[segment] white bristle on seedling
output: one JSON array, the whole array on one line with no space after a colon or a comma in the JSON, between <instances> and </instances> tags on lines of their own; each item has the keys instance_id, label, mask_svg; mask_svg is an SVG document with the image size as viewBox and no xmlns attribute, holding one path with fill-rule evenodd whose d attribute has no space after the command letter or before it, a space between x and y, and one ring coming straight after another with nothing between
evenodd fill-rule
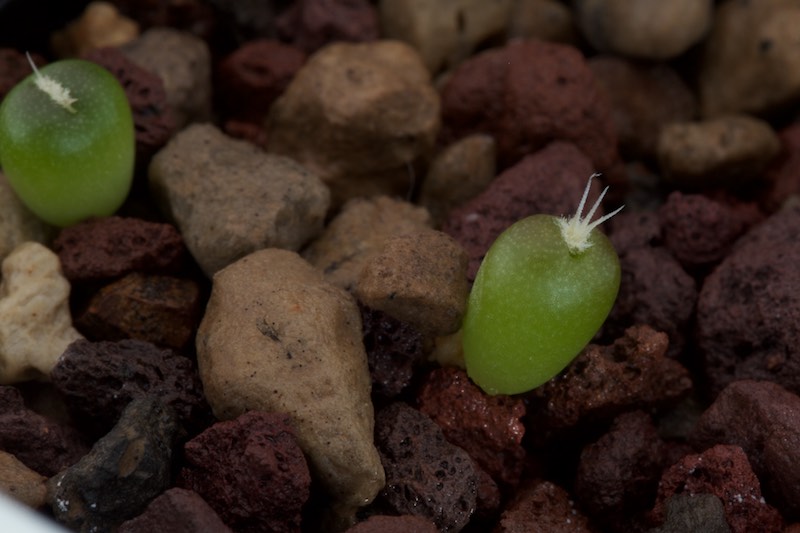
<instances>
[{"instance_id":1,"label":"white bristle on seedling","mask_svg":"<svg viewBox=\"0 0 800 533\"><path fill-rule=\"evenodd\" d=\"M35 75L34 82L37 88L46 94L58 105L71 113L77 112L73 105L78 100L71 96L69 89L64 86L60 83L49 76L41 74L35 65L29 53L25 53Z\"/></svg>"},{"instance_id":2,"label":"white bristle on seedling","mask_svg":"<svg viewBox=\"0 0 800 533\"><path fill-rule=\"evenodd\" d=\"M608 190L608 186L604 189L597 200L591 208L586 217L581 217L588 195L592 179L600 175L595 173L590 176L577 210L576 214L569 218L561 217L557 219L563 237L571 254L578 254L584 251L590 247L589 237L592 230L615 215L623 209L624 205L592 222L590 222L605 195Z\"/></svg>"}]
</instances>

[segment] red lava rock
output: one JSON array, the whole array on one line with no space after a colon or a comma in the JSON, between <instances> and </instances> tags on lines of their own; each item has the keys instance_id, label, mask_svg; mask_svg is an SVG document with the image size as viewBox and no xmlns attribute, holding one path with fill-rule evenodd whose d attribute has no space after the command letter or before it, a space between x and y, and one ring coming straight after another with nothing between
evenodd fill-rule
<instances>
[{"instance_id":1,"label":"red lava rock","mask_svg":"<svg viewBox=\"0 0 800 533\"><path fill-rule=\"evenodd\" d=\"M439 425L448 441L466 450L477 464L491 475L493 479L506 488L513 488L518 484L524 463L526 453L521 444L525 429L521 421L525 414L525 407L522 399L503 395L491 396L487 395L471 382L463 370L450 367L436 369L429 373L417 396L420 411L428 416Z\"/></svg>"},{"instance_id":2,"label":"red lava rock","mask_svg":"<svg viewBox=\"0 0 800 533\"><path fill-rule=\"evenodd\" d=\"M733 533L746 533L757 531L766 533L782 531L783 521L779 513L763 500L758 479L752 471L745 452L739 446L725 445L718 445L698 455L689 455L665 471L660 482L656 504L653 510L653 520L660 524L665 519L665 503L673 494L713 494L722 501L728 523Z\"/></svg>"},{"instance_id":3,"label":"red lava rock","mask_svg":"<svg viewBox=\"0 0 800 533\"><path fill-rule=\"evenodd\" d=\"M79 433L74 429L51 420L25 407L21 394L14 386L0 386L0 449L13 455L31 469L44 476L51 476L76 462L88 452L89 448Z\"/></svg>"},{"instance_id":4,"label":"red lava rock","mask_svg":"<svg viewBox=\"0 0 800 533\"><path fill-rule=\"evenodd\" d=\"M439 531L433 523L428 520L418 516L411 515L395 516L375 515L360 523L346 530L346 533L436 533Z\"/></svg>"},{"instance_id":5,"label":"red lava rock","mask_svg":"<svg viewBox=\"0 0 800 533\"><path fill-rule=\"evenodd\" d=\"M553 140L571 141L588 156L596 170L605 171L611 169L617 159L617 140L610 104L581 53L572 46L533 40L520 40L479 54L467 60L455 69L442 91L443 137L447 142L474 133L487 133L495 137L500 167L507 167L526 155L538 150Z\"/></svg>"},{"instance_id":6,"label":"red lava rock","mask_svg":"<svg viewBox=\"0 0 800 533\"><path fill-rule=\"evenodd\" d=\"M469 255L468 278L473 280L487 250L502 231L521 219L536 214L567 215L575 212L586 185L586 181L593 171L590 161L574 145L563 142L554 142L534 154L528 156L496 177L484 192L451 211L441 229L461 244ZM594 183L586 204L592 204L600 192L599 183Z\"/></svg>"},{"instance_id":7,"label":"red lava rock","mask_svg":"<svg viewBox=\"0 0 800 533\"><path fill-rule=\"evenodd\" d=\"M773 381L793 392L800 393L800 315L800 242L797 238L797 229L800 225L800 204L779 211L752 229L737 242L732 251L705 280L699 295L697 307L697 343L704 360L705 370L713 395L717 394L728 384L737 379L749 379Z\"/></svg>"},{"instance_id":8,"label":"red lava rock","mask_svg":"<svg viewBox=\"0 0 800 533\"><path fill-rule=\"evenodd\" d=\"M538 480L532 483L517 493L513 501L504 511L493 533L588 533L592 531L586 517L579 513L574 507L573 501L565 490L551 482Z\"/></svg>"},{"instance_id":9,"label":"red lava rock","mask_svg":"<svg viewBox=\"0 0 800 533\"><path fill-rule=\"evenodd\" d=\"M375 440L386 475L386 484L380 495L378 505L388 508L392 514L412 514L432 520L441 531L460 531L469 521L476 507L477 478L473 461L464 450L446 441L441 429L427 416L403 403L395 403L377 413L375 425Z\"/></svg>"},{"instance_id":10,"label":"red lava rock","mask_svg":"<svg viewBox=\"0 0 800 533\"><path fill-rule=\"evenodd\" d=\"M192 427L207 422L208 408L203 395L200 380L193 362L188 358L157 347L147 342L135 340L124 340L117 342L104 341L95 343L85 340L77 340L70 344L51 372L52 382L64 397L67 404L75 419L94 433L102 434L114 424L129 402L136 398L147 396L159 396L165 404L174 408L182 422Z\"/></svg>"},{"instance_id":11,"label":"red lava rock","mask_svg":"<svg viewBox=\"0 0 800 533\"><path fill-rule=\"evenodd\" d=\"M701 194L685 194L675 190L668 197L666 202L658 211L665 245L679 262L688 270L698 267L710 266L720 261L728 252L733 243L755 222L757 207L749 218L743 209L737 209Z\"/></svg>"},{"instance_id":12,"label":"red lava rock","mask_svg":"<svg viewBox=\"0 0 800 533\"><path fill-rule=\"evenodd\" d=\"M117 529L117 533L151 533L159 531L168 531L172 533L195 533L201 531L205 533L232 533L232 530L225 525L214 510L196 492L176 487L166 491L150 502L144 512L137 517L125 522Z\"/></svg>"},{"instance_id":13,"label":"red lava rock","mask_svg":"<svg viewBox=\"0 0 800 533\"><path fill-rule=\"evenodd\" d=\"M116 77L124 89L130 104L134 122L137 160L141 164L149 163L149 158L167 142L176 129L177 123L168 102L163 83L160 77L131 61L117 48L108 47L92 50L82 57L103 67Z\"/></svg>"},{"instance_id":14,"label":"red lava rock","mask_svg":"<svg viewBox=\"0 0 800 533\"><path fill-rule=\"evenodd\" d=\"M18 83L33 72L27 58L23 53L11 48L0 48L0 102L4 98L7 93ZM43 57L36 53L31 53L31 57L38 69L42 67L47 63Z\"/></svg>"},{"instance_id":15,"label":"red lava rock","mask_svg":"<svg viewBox=\"0 0 800 533\"><path fill-rule=\"evenodd\" d=\"M178 484L201 495L228 525L237 532L300 532L301 510L309 496L311 478L305 458L297 443L287 415L250 411L233 420L216 423L185 445L186 463L179 476Z\"/></svg>"},{"instance_id":16,"label":"red lava rock","mask_svg":"<svg viewBox=\"0 0 800 533\"><path fill-rule=\"evenodd\" d=\"M548 429L561 429L574 427L583 422L600 423L632 409L647 409L663 407L676 403L690 391L692 384L688 371L677 362L666 357L667 341L666 335L647 326L634 326L625 331L625 335L609 346L590 345L558 376L529 394L528 419L527 426L536 430L534 434L542 434Z\"/></svg>"},{"instance_id":17,"label":"red lava rock","mask_svg":"<svg viewBox=\"0 0 800 533\"><path fill-rule=\"evenodd\" d=\"M379 39L379 23L376 9L368 0L298 0L277 17L276 26L279 36L285 41L289 42L310 54L330 42L335 41L364 42Z\"/></svg>"},{"instance_id":18,"label":"red lava rock","mask_svg":"<svg viewBox=\"0 0 800 533\"><path fill-rule=\"evenodd\" d=\"M369 308L359 303L359 308L361 312L364 344L367 354L369 367L373 385L372 390L373 397L383 400L392 399L401 393L410 383L416 366L424 360L423 337L413 326L396 319L383 312Z\"/></svg>"},{"instance_id":19,"label":"red lava rock","mask_svg":"<svg viewBox=\"0 0 800 533\"><path fill-rule=\"evenodd\" d=\"M64 275L70 282L102 281L122 276L133 271L152 273L170 273L179 271L186 257L186 249L178 229L169 224L113 216L83 222L62 230L53 243L53 249L59 255Z\"/></svg>"},{"instance_id":20,"label":"red lava rock","mask_svg":"<svg viewBox=\"0 0 800 533\"><path fill-rule=\"evenodd\" d=\"M626 524L639 510L651 508L654 503L658 484L665 461L665 447L649 415L640 410L620 415L614 421L610 430L595 442L586 446L581 453L575 483L575 493L584 509L594 517L600 519L614 531L629 531L634 529Z\"/></svg>"},{"instance_id":21,"label":"red lava rock","mask_svg":"<svg viewBox=\"0 0 800 533\"><path fill-rule=\"evenodd\" d=\"M760 203L767 212L774 212L778 210L787 198L794 194L800 194L800 122L795 122L777 133L782 147L781 153L774 160L763 175L768 186L760 198Z\"/></svg>"},{"instance_id":22,"label":"red lava rock","mask_svg":"<svg viewBox=\"0 0 800 533\"><path fill-rule=\"evenodd\" d=\"M306 54L297 48L275 40L259 39L245 44L226 57L220 64L217 70L217 87L219 94L219 102L222 110L229 118L259 125L263 122L274 100L283 93L286 87L306 60Z\"/></svg>"},{"instance_id":23,"label":"red lava rock","mask_svg":"<svg viewBox=\"0 0 800 533\"><path fill-rule=\"evenodd\" d=\"M733 382L721 392L715 401L700 418L691 437L692 442L699 450L717 444L734 444L744 449L755 472L764 483L766 493L770 501L779 507L785 516L800 520L800 397L771 382L742 380Z\"/></svg>"},{"instance_id":24,"label":"red lava rock","mask_svg":"<svg viewBox=\"0 0 800 533\"><path fill-rule=\"evenodd\" d=\"M660 220L657 213L652 211L633 211L625 209L608 221L609 227L609 238L618 254L622 256L632 250L645 247L655 247L663 243Z\"/></svg>"},{"instance_id":25,"label":"red lava rock","mask_svg":"<svg viewBox=\"0 0 800 533\"><path fill-rule=\"evenodd\" d=\"M199 287L195 281L168 276L143 274L134 272L106 286L93 295L87 307L76 320L76 327L88 338L95 341L103 340L116 341L130 338L149 342L159 346L171 348L179 351L189 347L200 319L201 305Z\"/></svg>"}]
</instances>

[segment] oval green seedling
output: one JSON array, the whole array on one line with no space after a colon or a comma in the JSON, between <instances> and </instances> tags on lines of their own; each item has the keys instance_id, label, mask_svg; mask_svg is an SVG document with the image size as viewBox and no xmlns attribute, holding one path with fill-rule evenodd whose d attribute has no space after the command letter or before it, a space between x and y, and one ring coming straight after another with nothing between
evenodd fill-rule
<instances>
[{"instance_id":1,"label":"oval green seedling","mask_svg":"<svg viewBox=\"0 0 800 533\"><path fill-rule=\"evenodd\" d=\"M73 59L55 62L38 70L31 60L33 73L12 89L0 104L0 167L19 198L40 218L53 225L67 226L90 217L111 215L122 205L130 189L133 175L135 148L135 136L131 111L125 92L115 77L105 69L91 62Z\"/></svg>"},{"instance_id":2,"label":"oval green seedling","mask_svg":"<svg viewBox=\"0 0 800 533\"><path fill-rule=\"evenodd\" d=\"M504 231L491 246L480 266L470 294L462 329L464 357L468 376L489 394L514 394L529 391L555 376L575 358L601 327L614 303L620 285L620 267L617 253L607 238L596 227L623 208L590 222L606 192L606 188L586 216L582 217L593 175L588 182L576 214L570 218L536 215L520 220Z\"/></svg>"}]
</instances>

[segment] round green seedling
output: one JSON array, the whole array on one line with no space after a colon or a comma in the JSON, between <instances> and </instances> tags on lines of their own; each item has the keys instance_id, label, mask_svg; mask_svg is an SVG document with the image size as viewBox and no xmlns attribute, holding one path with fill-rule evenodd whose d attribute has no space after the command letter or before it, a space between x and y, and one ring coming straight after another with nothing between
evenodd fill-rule
<instances>
[{"instance_id":1,"label":"round green seedling","mask_svg":"<svg viewBox=\"0 0 800 533\"><path fill-rule=\"evenodd\" d=\"M529 391L555 376L575 358L601 327L614 303L620 284L619 259L610 241L596 227L620 210L590 222L605 192L600 197L585 218L581 217L591 182L590 178L576 215L568 219L545 215L536 215L517 222L502 233L487 252L473 284L463 325L463 348L467 372L471 379L489 394L514 394Z\"/></svg>"},{"instance_id":2,"label":"round green seedling","mask_svg":"<svg viewBox=\"0 0 800 533\"><path fill-rule=\"evenodd\" d=\"M63 60L51 64L39 70L31 63L34 72L11 90L0 104L0 165L10 184L23 203L44 221L57 226L67 226L87 218L111 215L122 205L130 189L133 175L135 144L132 114L125 92L115 77L102 67L84 60Z\"/></svg>"}]
</instances>

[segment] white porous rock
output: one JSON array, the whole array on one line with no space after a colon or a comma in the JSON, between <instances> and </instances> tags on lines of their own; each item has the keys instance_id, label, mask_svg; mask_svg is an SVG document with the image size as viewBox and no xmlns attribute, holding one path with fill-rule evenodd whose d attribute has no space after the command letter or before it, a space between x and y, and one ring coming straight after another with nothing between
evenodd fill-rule
<instances>
[{"instance_id":1,"label":"white porous rock","mask_svg":"<svg viewBox=\"0 0 800 533\"><path fill-rule=\"evenodd\" d=\"M329 189L319 178L289 158L270 154L247 142L231 138L211 124L194 124L179 133L153 158L149 170L150 187L161 209L178 227L190 252L209 277L220 269L254 251L271 247L297 250L322 230L330 199Z\"/></svg>"},{"instance_id":2,"label":"white porous rock","mask_svg":"<svg viewBox=\"0 0 800 533\"><path fill-rule=\"evenodd\" d=\"M218 419L232 419L249 410L280 412L290 414L299 444L309 459L314 473L331 497L331 512L338 517L353 517L357 508L370 502L385 483L384 471L373 443L374 414L370 396L371 382L362 336L360 312L355 301L348 292L325 281L322 274L294 252L277 249L265 249L248 255L214 275L211 297L197 335L198 367L208 401Z\"/></svg>"},{"instance_id":3,"label":"white porous rock","mask_svg":"<svg viewBox=\"0 0 800 533\"><path fill-rule=\"evenodd\" d=\"M73 328L68 302L70 287L69 282L62 276L58 256L43 245L33 242L26 242L14 249L2 263L2 281L0 285L0 384L11 384L36 379L46 379L59 358L69 344L83 337Z\"/></svg>"},{"instance_id":4,"label":"white porous rock","mask_svg":"<svg viewBox=\"0 0 800 533\"><path fill-rule=\"evenodd\" d=\"M40 220L18 199L4 174L0 173L0 262L6 257L20 244L27 241L46 242L53 232L51 227Z\"/></svg>"}]
</instances>

